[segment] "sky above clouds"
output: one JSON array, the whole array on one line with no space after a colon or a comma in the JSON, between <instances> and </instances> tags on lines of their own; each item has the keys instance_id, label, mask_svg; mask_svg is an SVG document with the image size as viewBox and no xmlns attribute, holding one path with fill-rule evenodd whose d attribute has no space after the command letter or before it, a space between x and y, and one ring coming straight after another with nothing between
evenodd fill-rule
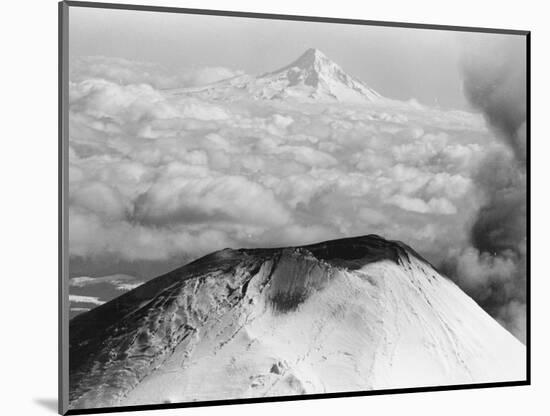
<instances>
[{"instance_id":1,"label":"sky above clouds","mask_svg":"<svg viewBox=\"0 0 550 416\"><path fill-rule=\"evenodd\" d=\"M472 108L463 93L461 83L460 59L464 51L490 39L496 35L459 32L306 22L281 21L277 20L163 13L148 13L125 10L95 9L72 7L70 18L70 56L102 56L124 58L133 61L154 62L179 73L194 69L208 67L224 67L232 71L242 71L252 74L259 74L279 68L289 63L311 47L319 49L345 69L350 75L358 77L385 96L405 100L412 98L432 106L437 105L447 108ZM517 36L499 35L509 42L518 42Z\"/></svg>"},{"instance_id":2,"label":"sky above clouds","mask_svg":"<svg viewBox=\"0 0 550 416\"><path fill-rule=\"evenodd\" d=\"M231 18L76 8L70 10L69 159L69 213L71 293L81 312L133 286L217 249L297 245L348 236L374 233L409 244L445 272L521 339L524 335L525 293L525 156L524 85L524 44L521 37L462 34L451 32ZM313 45L349 72L382 94L408 103L351 105L241 100L229 103L188 96L166 94L165 89L203 85L244 73L263 73L288 64ZM491 66L496 55L497 71ZM479 240L479 233L492 237Z\"/></svg>"}]
</instances>

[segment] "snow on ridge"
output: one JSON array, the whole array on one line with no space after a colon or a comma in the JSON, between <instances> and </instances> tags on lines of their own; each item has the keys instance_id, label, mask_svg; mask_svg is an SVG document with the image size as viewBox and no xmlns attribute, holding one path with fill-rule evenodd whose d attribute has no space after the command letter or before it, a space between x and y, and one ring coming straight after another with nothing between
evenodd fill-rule
<instances>
[{"instance_id":1,"label":"snow on ridge","mask_svg":"<svg viewBox=\"0 0 550 416\"><path fill-rule=\"evenodd\" d=\"M288 99L302 101L321 101L364 102L375 101L382 98L380 94L368 87L365 83L350 76L337 64L316 49L310 48L293 62L277 70L257 76L242 75L197 88L172 89L171 94L197 94L206 98L229 100L245 97L270 100Z\"/></svg>"},{"instance_id":2,"label":"snow on ridge","mask_svg":"<svg viewBox=\"0 0 550 416\"><path fill-rule=\"evenodd\" d=\"M147 283L131 292L71 321L70 357L73 362L70 391L70 408L127 405L346 391L519 380L525 377L525 347L503 328L455 285L402 245L374 235L314 244L309 246L274 249L221 250Z\"/></svg>"}]
</instances>

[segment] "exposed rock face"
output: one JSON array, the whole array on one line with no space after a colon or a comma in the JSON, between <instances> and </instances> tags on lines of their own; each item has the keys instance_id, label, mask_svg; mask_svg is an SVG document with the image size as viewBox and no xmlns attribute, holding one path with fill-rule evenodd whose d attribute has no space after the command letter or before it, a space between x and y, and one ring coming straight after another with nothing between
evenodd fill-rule
<instances>
[{"instance_id":1,"label":"exposed rock face","mask_svg":"<svg viewBox=\"0 0 550 416\"><path fill-rule=\"evenodd\" d=\"M78 316L70 322L70 408L79 408L285 395L404 387L519 380L525 378L525 348L456 286L437 271L405 244L371 236L331 241L297 248L224 250L214 253L149 282L91 311Z\"/></svg>"}]
</instances>

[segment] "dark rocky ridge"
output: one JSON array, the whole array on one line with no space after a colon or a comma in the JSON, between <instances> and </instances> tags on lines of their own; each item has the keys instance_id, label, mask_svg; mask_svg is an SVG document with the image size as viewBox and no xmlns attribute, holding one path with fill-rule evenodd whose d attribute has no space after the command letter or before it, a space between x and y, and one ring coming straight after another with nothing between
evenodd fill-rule
<instances>
[{"instance_id":1,"label":"dark rocky ridge","mask_svg":"<svg viewBox=\"0 0 550 416\"><path fill-rule=\"evenodd\" d=\"M285 250L297 250L302 249L302 253L308 252L316 258L333 266L353 270L358 269L369 263L385 260L389 260L398 263L400 258L407 258L412 255L429 264L426 260L407 245L399 241L385 239L377 235L371 235L331 240L303 246L257 249L242 249L234 250L228 248L209 254L159 277L152 279L135 289L128 292L113 300L90 311L77 316L70 321L70 340L79 339L90 325L96 328L100 325L106 327L135 307L136 303L150 299L179 280L184 280L213 271L229 271L247 257L251 256L255 258L261 263L270 258L278 256Z\"/></svg>"}]
</instances>

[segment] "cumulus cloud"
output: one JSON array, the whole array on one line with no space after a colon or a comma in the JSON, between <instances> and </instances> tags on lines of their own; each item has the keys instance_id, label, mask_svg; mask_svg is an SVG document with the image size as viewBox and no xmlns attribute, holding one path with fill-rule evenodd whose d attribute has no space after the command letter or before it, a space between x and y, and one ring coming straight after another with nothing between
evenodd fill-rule
<instances>
[{"instance_id":1,"label":"cumulus cloud","mask_svg":"<svg viewBox=\"0 0 550 416\"><path fill-rule=\"evenodd\" d=\"M509 329L519 339L525 342L526 336L526 304L520 301L512 300L499 307L499 308L496 312L496 318L501 324Z\"/></svg>"},{"instance_id":2,"label":"cumulus cloud","mask_svg":"<svg viewBox=\"0 0 550 416\"><path fill-rule=\"evenodd\" d=\"M166 260L176 256L184 259L193 258L211 251L234 245L228 234L233 230L210 228L205 226L195 227L186 227L185 225L165 227L149 226L129 221L110 221L98 216L79 209L70 209L69 214L70 240L70 255L79 257L114 256L126 261L147 260Z\"/></svg>"},{"instance_id":3,"label":"cumulus cloud","mask_svg":"<svg viewBox=\"0 0 550 416\"><path fill-rule=\"evenodd\" d=\"M101 305L106 302L101 301L96 297L91 296L73 295L69 295L69 298L70 302L78 303L82 303L96 305Z\"/></svg>"},{"instance_id":4,"label":"cumulus cloud","mask_svg":"<svg viewBox=\"0 0 550 416\"><path fill-rule=\"evenodd\" d=\"M453 204L444 198L432 198L428 201L418 198L412 198L402 195L394 195L388 199L388 202L397 206L404 210L406 210L424 214L429 213L447 215L455 214L457 210Z\"/></svg>"},{"instance_id":5,"label":"cumulus cloud","mask_svg":"<svg viewBox=\"0 0 550 416\"><path fill-rule=\"evenodd\" d=\"M521 170L505 171L513 154L495 138L496 128L488 129L482 115L458 111L448 111L407 104L349 106L239 100L227 102L163 90L170 87L209 81L232 75L224 70L209 70L189 81L180 73L173 79L159 66L93 57L72 66L70 89L69 198L70 263L80 265L72 289L98 290L101 285L146 264L151 277L198 257L221 248L296 245L345 236L374 233L410 244L435 264L444 264L448 272L479 301L500 320L521 327L511 316L521 312L521 298L515 307L500 303L491 304L499 284L512 291L519 265L515 233L523 224L514 221L516 209L499 210L500 221L507 220L510 232L493 233L479 232L479 243L471 244L478 224L492 224L494 201L504 201L509 208L523 200ZM487 247L498 249L497 258ZM134 282L123 280L118 286Z\"/></svg>"},{"instance_id":6,"label":"cumulus cloud","mask_svg":"<svg viewBox=\"0 0 550 416\"><path fill-rule=\"evenodd\" d=\"M93 276L74 276L69 279L70 316L71 318L94 307L98 306L107 302L123 293L136 288L145 282L144 281L128 274L117 273L113 275Z\"/></svg>"},{"instance_id":7,"label":"cumulus cloud","mask_svg":"<svg viewBox=\"0 0 550 416\"><path fill-rule=\"evenodd\" d=\"M115 274L113 275L95 277L85 276L80 276L69 278L69 286L76 288L87 288L91 286L97 286L103 284L108 284L114 286L115 289L121 291L126 291L131 290L139 286L144 283L132 276L124 274ZM82 300L78 301L82 303Z\"/></svg>"},{"instance_id":8,"label":"cumulus cloud","mask_svg":"<svg viewBox=\"0 0 550 416\"><path fill-rule=\"evenodd\" d=\"M473 247L467 247L452 257L455 261L456 276L461 287L469 291L475 293L476 298L481 298L484 302L493 295L494 291L505 287L507 282L513 282L516 272L516 264L514 256L510 253L506 256L499 256L486 252L481 252L477 249Z\"/></svg>"},{"instance_id":9,"label":"cumulus cloud","mask_svg":"<svg viewBox=\"0 0 550 416\"><path fill-rule=\"evenodd\" d=\"M139 134L149 127L148 131L160 129L164 126L172 130L178 127L173 120L182 119L215 120L227 118L228 113L216 105L193 99L177 100L146 84L120 85L109 81L93 79L69 84L69 100L72 114L75 118L85 118L91 128L109 133L121 134L119 133Z\"/></svg>"},{"instance_id":10,"label":"cumulus cloud","mask_svg":"<svg viewBox=\"0 0 550 416\"><path fill-rule=\"evenodd\" d=\"M82 57L76 57L71 60L69 67L69 76L71 81L78 82L91 79L103 79L120 85L141 84L147 84L155 88L162 89L189 87L204 85L241 75L243 71L222 67L209 67L180 70L170 70L156 63L144 62L115 57L95 56L86 56Z\"/></svg>"},{"instance_id":11,"label":"cumulus cloud","mask_svg":"<svg viewBox=\"0 0 550 416\"><path fill-rule=\"evenodd\" d=\"M205 177L190 177L189 172L184 171L177 175L172 168L168 175L159 177L146 193L142 194L137 200L134 218L143 223L156 225L202 223L214 223L220 221L229 221L233 223L243 223L253 225L261 225L276 226L286 224L290 219L290 214L286 209L275 197L272 191L242 176L228 175L221 175L210 173Z\"/></svg>"},{"instance_id":12,"label":"cumulus cloud","mask_svg":"<svg viewBox=\"0 0 550 416\"><path fill-rule=\"evenodd\" d=\"M393 117L385 107L380 115L375 107L362 112L336 107L288 107L283 104L249 102L224 104L186 96L166 94L147 84L123 84L93 79L71 84L71 189L70 193L71 253L76 257L116 255L129 261L140 259L160 260L179 255L193 257L223 246L297 243L298 230L303 230L301 242L308 242L322 230L328 239L352 233L378 232L391 238L399 238L421 244L415 236L428 233L422 219L442 216L440 227L458 229L473 208L464 203L466 194L471 193L469 169L448 173L440 159L454 159L448 152L448 141L468 149L480 145L480 138L491 139L475 115L460 115L462 130L456 131L456 114L447 114L427 115L415 108L396 108L396 112L408 111L407 116ZM380 215L402 219L383 229ZM408 119L413 119L416 127L410 128ZM471 130L479 132L476 136L465 133ZM406 151L418 147L420 152Z\"/></svg>"}]
</instances>

